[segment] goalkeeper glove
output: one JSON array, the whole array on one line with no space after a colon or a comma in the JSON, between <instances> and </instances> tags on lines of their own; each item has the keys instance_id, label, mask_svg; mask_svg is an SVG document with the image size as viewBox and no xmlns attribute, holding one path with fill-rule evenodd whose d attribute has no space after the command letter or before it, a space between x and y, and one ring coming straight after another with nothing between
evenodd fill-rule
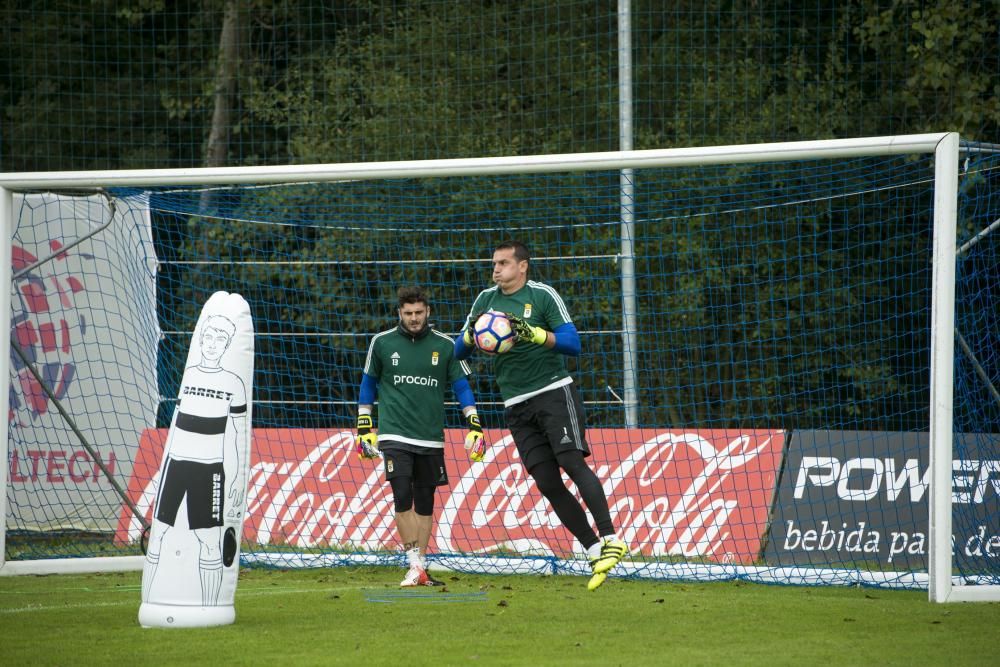
<instances>
[{"instance_id":1,"label":"goalkeeper glove","mask_svg":"<svg viewBox=\"0 0 1000 667\"><path fill-rule=\"evenodd\" d=\"M475 347L474 335L473 332L475 325L478 320L486 311L480 311L470 317L468 321L469 323L462 333L462 340L466 347Z\"/></svg>"},{"instance_id":2,"label":"goalkeeper glove","mask_svg":"<svg viewBox=\"0 0 1000 667\"><path fill-rule=\"evenodd\" d=\"M469 456L472 461L477 462L483 461L485 451L487 444L485 440L478 414L474 413L470 413L467 417L469 425L469 431L465 439L465 449L469 452Z\"/></svg>"},{"instance_id":3,"label":"goalkeeper glove","mask_svg":"<svg viewBox=\"0 0 1000 667\"><path fill-rule=\"evenodd\" d=\"M547 331L541 327L536 327L530 324L523 319L510 313L505 313L513 328L518 342L530 342L541 345L545 343L547 339Z\"/></svg>"},{"instance_id":4,"label":"goalkeeper glove","mask_svg":"<svg viewBox=\"0 0 1000 667\"><path fill-rule=\"evenodd\" d=\"M373 426L373 422L370 414L359 414L357 422L357 440L356 438L357 451L360 460L373 459L380 456L377 441L377 434L372 431Z\"/></svg>"}]
</instances>

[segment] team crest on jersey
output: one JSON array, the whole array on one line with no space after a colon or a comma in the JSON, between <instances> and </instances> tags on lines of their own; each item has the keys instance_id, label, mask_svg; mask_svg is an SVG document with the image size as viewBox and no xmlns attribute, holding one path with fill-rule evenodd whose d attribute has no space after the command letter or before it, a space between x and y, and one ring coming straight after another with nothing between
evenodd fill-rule
<instances>
[{"instance_id":1,"label":"team crest on jersey","mask_svg":"<svg viewBox=\"0 0 1000 667\"><path fill-rule=\"evenodd\" d=\"M526 303L524 307L523 316L523 318L530 318L532 313L532 306L530 303Z\"/></svg>"},{"instance_id":2,"label":"team crest on jersey","mask_svg":"<svg viewBox=\"0 0 1000 667\"><path fill-rule=\"evenodd\" d=\"M433 353L432 351L432 357L431 361L432 365L437 366L439 361L439 353L438 351L434 351Z\"/></svg>"},{"instance_id":3,"label":"team crest on jersey","mask_svg":"<svg viewBox=\"0 0 1000 667\"><path fill-rule=\"evenodd\" d=\"M394 469L394 463L392 459L387 459L386 462L386 472L388 473L392 473Z\"/></svg>"},{"instance_id":4,"label":"team crest on jersey","mask_svg":"<svg viewBox=\"0 0 1000 667\"><path fill-rule=\"evenodd\" d=\"M398 352L394 352L391 356L392 364L394 366L398 366L399 362L400 356Z\"/></svg>"}]
</instances>

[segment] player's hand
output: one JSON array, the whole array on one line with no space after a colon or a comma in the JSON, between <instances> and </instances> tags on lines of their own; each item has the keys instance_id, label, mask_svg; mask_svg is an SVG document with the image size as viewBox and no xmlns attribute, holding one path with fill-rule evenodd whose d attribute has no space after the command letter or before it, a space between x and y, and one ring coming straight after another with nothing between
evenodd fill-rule
<instances>
[{"instance_id":1,"label":"player's hand","mask_svg":"<svg viewBox=\"0 0 1000 667\"><path fill-rule=\"evenodd\" d=\"M547 331L541 327L536 327L530 324L523 319L510 313L505 313L513 328L518 342L529 342L541 345L545 343L547 339Z\"/></svg>"},{"instance_id":2,"label":"player's hand","mask_svg":"<svg viewBox=\"0 0 1000 667\"><path fill-rule=\"evenodd\" d=\"M469 431L465 439L465 449L468 451L470 459L475 462L479 462L483 461L484 456L487 445L482 429L478 414L472 413L467 416L469 427Z\"/></svg>"},{"instance_id":3,"label":"player's hand","mask_svg":"<svg viewBox=\"0 0 1000 667\"><path fill-rule=\"evenodd\" d=\"M372 430L373 426L373 422L370 414L359 414L357 424L357 435L356 442L359 459L363 461L380 457L377 441L377 434Z\"/></svg>"}]
</instances>

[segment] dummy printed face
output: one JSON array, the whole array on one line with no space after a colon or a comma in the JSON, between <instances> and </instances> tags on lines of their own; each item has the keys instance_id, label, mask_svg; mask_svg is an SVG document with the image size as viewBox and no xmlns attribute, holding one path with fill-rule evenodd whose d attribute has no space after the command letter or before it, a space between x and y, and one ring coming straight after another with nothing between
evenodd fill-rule
<instances>
[{"instance_id":1,"label":"dummy printed face","mask_svg":"<svg viewBox=\"0 0 1000 667\"><path fill-rule=\"evenodd\" d=\"M527 282L527 260L518 261L515 256L514 248L505 248L494 251L493 260L493 280L500 288L503 293L509 294L521 288Z\"/></svg>"},{"instance_id":2,"label":"dummy printed face","mask_svg":"<svg viewBox=\"0 0 1000 667\"><path fill-rule=\"evenodd\" d=\"M227 349L230 342L230 336L226 331L210 327L206 327L202 335L201 344L201 351L202 355L205 359L214 360L220 359Z\"/></svg>"},{"instance_id":3,"label":"dummy printed face","mask_svg":"<svg viewBox=\"0 0 1000 667\"><path fill-rule=\"evenodd\" d=\"M429 307L425 304L421 302L405 304L398 310L401 323L405 330L413 334L419 333L425 326L429 315Z\"/></svg>"}]
</instances>

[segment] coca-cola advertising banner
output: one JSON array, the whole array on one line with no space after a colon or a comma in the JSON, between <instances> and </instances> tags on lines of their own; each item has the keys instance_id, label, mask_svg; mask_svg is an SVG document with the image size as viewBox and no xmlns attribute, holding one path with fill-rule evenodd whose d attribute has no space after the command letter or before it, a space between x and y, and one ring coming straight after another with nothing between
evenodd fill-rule
<instances>
[{"instance_id":1,"label":"coca-cola advertising banner","mask_svg":"<svg viewBox=\"0 0 1000 667\"><path fill-rule=\"evenodd\" d=\"M807 431L794 431L787 448L785 466L765 556L767 565L816 565L834 567L880 566L893 571L926 570L928 563L928 507L930 487L929 434L911 432ZM967 572L995 570L1000 553L1000 435L956 434L952 464L953 550L956 565Z\"/></svg>"},{"instance_id":2,"label":"coca-cola advertising banner","mask_svg":"<svg viewBox=\"0 0 1000 667\"><path fill-rule=\"evenodd\" d=\"M640 429L590 429L587 435L594 454L589 460L607 492L615 526L634 552L651 557L682 556L719 562L749 564L759 559L782 456L784 432L778 431L702 430L693 432ZM398 550L390 485L386 484L380 462L359 462L352 431L312 429L254 429L243 539L251 543L309 548L320 547ZM522 466L508 431L486 430L491 445L482 463L468 461L463 448L464 430L446 431L446 452L450 485L438 488L432 551L442 553L503 553L565 557L580 553L579 545L563 527ZM141 513L150 518L166 429L145 431L127 491ZM123 541L137 541L142 527L123 507L116 538Z\"/></svg>"}]
</instances>

